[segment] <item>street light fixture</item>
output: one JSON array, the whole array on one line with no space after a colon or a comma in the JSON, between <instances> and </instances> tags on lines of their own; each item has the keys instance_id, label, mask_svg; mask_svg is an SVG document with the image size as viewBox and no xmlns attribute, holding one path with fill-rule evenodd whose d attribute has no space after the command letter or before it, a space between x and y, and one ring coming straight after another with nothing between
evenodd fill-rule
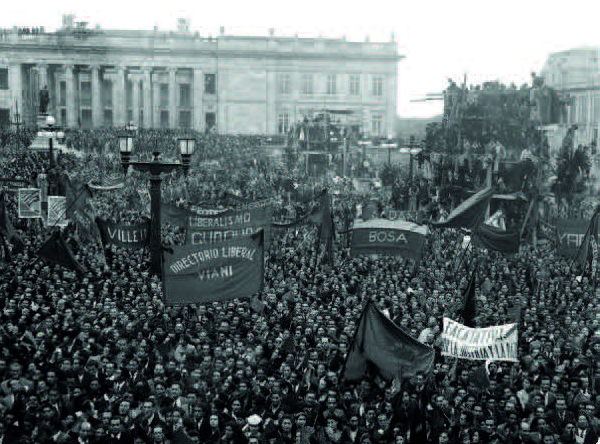
<instances>
[{"instance_id":1,"label":"street light fixture","mask_svg":"<svg viewBox=\"0 0 600 444\"><path fill-rule=\"evenodd\" d=\"M179 144L180 152L182 159L182 165L185 176L187 176L190 170L191 158L194 152L195 148L195 142L196 142L194 138L179 138L178 140Z\"/></svg>"},{"instance_id":2,"label":"street light fixture","mask_svg":"<svg viewBox=\"0 0 600 444\"><path fill-rule=\"evenodd\" d=\"M149 243L151 254L151 272L155 275L160 276L162 271L161 217L161 173L168 173L179 168L185 168L184 163L168 163L159 161L160 153L158 150L153 151L153 160L150 162L130 162L133 146L133 137L134 132L132 128L128 126L128 131L119 137L119 144L121 157L121 161L125 175L130 165L135 169L141 172L150 173L151 222ZM184 154L191 156L194 148L194 142L185 144L185 154L183 149L183 145L180 141L180 146L182 159Z\"/></svg>"},{"instance_id":3,"label":"street light fixture","mask_svg":"<svg viewBox=\"0 0 600 444\"><path fill-rule=\"evenodd\" d=\"M128 124L125 129L125 132L118 136L119 149L120 153L122 166L126 176L130 161L133 148L133 139L135 134L136 128L134 125Z\"/></svg>"}]
</instances>

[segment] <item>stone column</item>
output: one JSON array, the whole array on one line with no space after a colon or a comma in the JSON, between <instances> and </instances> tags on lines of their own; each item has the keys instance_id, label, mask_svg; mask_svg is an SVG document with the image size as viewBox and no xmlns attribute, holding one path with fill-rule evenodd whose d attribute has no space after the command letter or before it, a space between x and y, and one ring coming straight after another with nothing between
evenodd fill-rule
<instances>
[{"instance_id":1,"label":"stone column","mask_svg":"<svg viewBox=\"0 0 600 444\"><path fill-rule=\"evenodd\" d=\"M78 110L76 109L75 98L75 88L74 67L71 65L67 65L65 68L66 93L67 121L67 125L69 128L73 128L77 127L78 123L77 114L78 116Z\"/></svg>"},{"instance_id":2,"label":"stone column","mask_svg":"<svg viewBox=\"0 0 600 444\"><path fill-rule=\"evenodd\" d=\"M136 126L139 126L139 92L140 80L137 76L132 79L132 115L133 121Z\"/></svg>"},{"instance_id":3,"label":"stone column","mask_svg":"<svg viewBox=\"0 0 600 444\"><path fill-rule=\"evenodd\" d=\"M201 68L194 68L193 91L193 115L192 128L198 131L202 131L204 127L203 118L203 90L204 86L203 79L203 72Z\"/></svg>"},{"instance_id":4,"label":"stone column","mask_svg":"<svg viewBox=\"0 0 600 444\"><path fill-rule=\"evenodd\" d=\"M47 85L49 89L48 76L48 66L44 64L41 64L37 66L37 67L39 75L39 83L40 89L43 89Z\"/></svg>"},{"instance_id":5,"label":"stone column","mask_svg":"<svg viewBox=\"0 0 600 444\"><path fill-rule=\"evenodd\" d=\"M103 119L102 106L101 102L102 100L101 93L100 74L98 65L92 65L91 68L92 76L91 74L92 100L92 127L97 128L102 127L103 123Z\"/></svg>"},{"instance_id":6,"label":"stone column","mask_svg":"<svg viewBox=\"0 0 600 444\"><path fill-rule=\"evenodd\" d=\"M177 89L176 74L177 72L175 68L171 68L169 71L169 124L170 128L175 129L177 128L178 117L177 114L177 97L178 93Z\"/></svg>"},{"instance_id":7,"label":"stone column","mask_svg":"<svg viewBox=\"0 0 600 444\"><path fill-rule=\"evenodd\" d=\"M152 103L153 99L152 94L151 69L148 68L143 71L143 128L150 128L153 126L152 111Z\"/></svg>"},{"instance_id":8,"label":"stone column","mask_svg":"<svg viewBox=\"0 0 600 444\"><path fill-rule=\"evenodd\" d=\"M119 66L116 71L116 82L113 83L113 126L125 126L126 113L125 104L126 99L125 82L125 67Z\"/></svg>"},{"instance_id":9,"label":"stone column","mask_svg":"<svg viewBox=\"0 0 600 444\"><path fill-rule=\"evenodd\" d=\"M9 85L11 97L10 107L11 111L10 119L14 119L14 114L18 111L21 121L23 121L24 112L23 114L24 106L22 96L22 86L21 63L16 63L9 66Z\"/></svg>"},{"instance_id":10,"label":"stone column","mask_svg":"<svg viewBox=\"0 0 600 444\"><path fill-rule=\"evenodd\" d=\"M268 61L267 68L266 80L267 98L266 102L265 128L266 134L276 134L278 130L278 117L276 107L276 97L278 85L277 84L277 78L276 67ZM313 86L317 86L314 83Z\"/></svg>"},{"instance_id":11,"label":"stone column","mask_svg":"<svg viewBox=\"0 0 600 444\"><path fill-rule=\"evenodd\" d=\"M153 113L152 111L153 119L153 128L159 129L160 127L160 79L158 74L154 73L152 76L152 84L153 100L152 105Z\"/></svg>"}]
</instances>

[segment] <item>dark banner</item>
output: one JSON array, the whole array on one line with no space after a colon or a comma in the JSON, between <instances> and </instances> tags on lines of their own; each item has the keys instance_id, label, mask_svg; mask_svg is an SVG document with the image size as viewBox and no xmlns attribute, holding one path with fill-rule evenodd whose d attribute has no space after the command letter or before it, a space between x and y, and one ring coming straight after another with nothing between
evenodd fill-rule
<instances>
[{"instance_id":1,"label":"dark banner","mask_svg":"<svg viewBox=\"0 0 600 444\"><path fill-rule=\"evenodd\" d=\"M163 272L165 301L170 304L182 304L247 297L262 290L264 270L264 253L263 230L253 235L243 236L224 242L196 246L188 245L176 247L173 253L164 252L164 268Z\"/></svg>"},{"instance_id":2,"label":"dark banner","mask_svg":"<svg viewBox=\"0 0 600 444\"><path fill-rule=\"evenodd\" d=\"M506 254L515 254L519 252L520 238L518 231L506 231L483 223L475 232L473 239L475 245L500 252Z\"/></svg>"},{"instance_id":3,"label":"dark banner","mask_svg":"<svg viewBox=\"0 0 600 444\"><path fill-rule=\"evenodd\" d=\"M187 238L186 243L191 246L195 246L212 243L228 241L237 237L255 233L262 228L267 229L271 223L271 213L270 206L254 206L222 211L216 214L197 214L191 208L188 215ZM269 237L267 232L266 237Z\"/></svg>"},{"instance_id":4,"label":"dark banner","mask_svg":"<svg viewBox=\"0 0 600 444\"><path fill-rule=\"evenodd\" d=\"M590 219L572 218L560 218L555 220L554 226L555 224L557 235L557 253L571 258L575 257L583 240L590 223Z\"/></svg>"},{"instance_id":5,"label":"dark banner","mask_svg":"<svg viewBox=\"0 0 600 444\"><path fill-rule=\"evenodd\" d=\"M352 255L369 254L396 254L408 259L421 259L422 252L428 233L428 228L411 222L403 221L392 221L385 219L374 219L364 222L356 222L353 227L352 250Z\"/></svg>"},{"instance_id":6,"label":"dark banner","mask_svg":"<svg viewBox=\"0 0 600 444\"><path fill-rule=\"evenodd\" d=\"M25 179L5 178L0 178L0 192L6 191L9 192L17 192L19 188L28 188L30 185L30 181Z\"/></svg>"},{"instance_id":7,"label":"dark banner","mask_svg":"<svg viewBox=\"0 0 600 444\"><path fill-rule=\"evenodd\" d=\"M150 226L150 222L148 219L146 222L132 225L125 225L115 224L97 217L96 222L101 234L102 240L104 244L114 244L126 248L136 249L143 248L146 244L148 239Z\"/></svg>"}]
</instances>

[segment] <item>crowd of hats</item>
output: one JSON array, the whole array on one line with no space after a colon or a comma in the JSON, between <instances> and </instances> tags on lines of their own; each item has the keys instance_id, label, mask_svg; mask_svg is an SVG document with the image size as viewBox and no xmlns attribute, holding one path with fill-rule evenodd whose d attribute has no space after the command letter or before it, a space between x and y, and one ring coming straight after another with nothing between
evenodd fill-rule
<instances>
[{"instance_id":1,"label":"crowd of hats","mask_svg":"<svg viewBox=\"0 0 600 444\"><path fill-rule=\"evenodd\" d=\"M83 277L35 258L35 251L44 233L31 222L17 221L14 201L9 200L9 213L28 244L25 251L3 265L0 277L0 436L2 442L61 443L147 442L254 443L405 443L418 412L425 411L429 443L576 442L584 429L589 439L600 432L597 391L600 387L598 298L589 280L569 273L569 261L556 256L551 244L534 249L525 245L517 256L507 257L479 249L467 262L479 264L476 323L479 327L509 323L519 311L519 363L491 363L482 377L480 363L444 358L439 354L441 317L455 317L469 273L455 269L463 235L451 230L433 230L422 262L417 267L399 258L350 257L345 234L335 236L335 266L317 264L314 227L304 225L277 234L267 253L264 293L252 298L174 307L163 304L160 281L149 274L147 254L112 246L111 260L105 265L98 258L98 249L77 241L77 233L68 233L77 255L93 273ZM374 373L359 381L344 381L340 375L357 320L368 297L408 333L417 338L426 328L432 333L424 338L437 349L434 373L405 381L384 381ZM192 174L188 186L197 178L203 200L219 205L227 189L237 189L246 174L224 162L224 176ZM244 185L243 196L260 199L279 192L277 170L255 168ZM44 161L34 155L15 159L1 158L1 175L31 176ZM95 197L100 212L133 221L139 216L119 200L115 193ZM337 230L342 231L355 197L332 204ZM84 178L100 164L93 160L61 159ZM226 146L241 146L241 152L252 153L255 138L221 136ZM166 241L181 242L182 234L173 227L164 227ZM178 188L184 179L173 178L163 188ZM131 187L143 186L144 179L133 175ZM212 185L202 187L212 176Z\"/></svg>"}]
</instances>

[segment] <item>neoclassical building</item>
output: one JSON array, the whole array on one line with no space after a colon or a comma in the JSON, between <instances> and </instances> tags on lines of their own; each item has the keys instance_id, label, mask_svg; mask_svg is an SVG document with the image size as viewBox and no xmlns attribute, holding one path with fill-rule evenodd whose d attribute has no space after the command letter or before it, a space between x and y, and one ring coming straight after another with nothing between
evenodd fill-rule
<instances>
[{"instance_id":1,"label":"neoclassical building","mask_svg":"<svg viewBox=\"0 0 600 444\"><path fill-rule=\"evenodd\" d=\"M26 33L18 29L0 32L0 124L13 120L17 108L25 125L34 125L39 109L39 91L46 85L50 92L50 109L61 126L73 128L121 127L131 121L143 128L191 128L203 131L215 126L219 133L270 134L285 132L291 124L306 115L325 108L353 110L353 117L368 135L391 135L397 110L398 64L401 59L396 42L352 42L341 39L277 37L271 29L268 37L246 37L226 35L223 28L217 37L204 37L190 31L187 21L180 21L177 31L138 31L91 29L73 22L73 16L63 16L63 27L55 32Z\"/></svg>"},{"instance_id":2,"label":"neoclassical building","mask_svg":"<svg viewBox=\"0 0 600 444\"><path fill-rule=\"evenodd\" d=\"M599 141L600 107L600 48L593 48L583 47L550 54L541 73L547 85L562 92L568 93L571 99L566 119L563 123L565 127L576 123L579 128L575 134L575 145L580 144L590 146L594 140L597 145Z\"/></svg>"}]
</instances>

